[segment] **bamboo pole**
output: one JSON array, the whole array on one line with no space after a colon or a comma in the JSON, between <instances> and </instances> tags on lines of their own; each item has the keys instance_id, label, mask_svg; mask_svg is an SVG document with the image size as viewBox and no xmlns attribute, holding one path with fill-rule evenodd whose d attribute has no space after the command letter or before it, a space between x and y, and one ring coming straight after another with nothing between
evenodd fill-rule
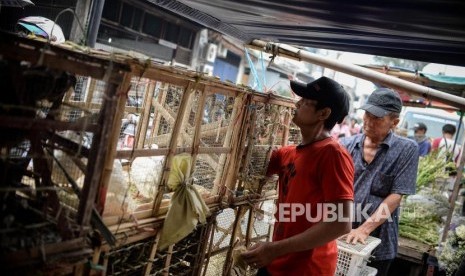
<instances>
[{"instance_id":1,"label":"bamboo pole","mask_svg":"<svg viewBox=\"0 0 465 276\"><path fill-rule=\"evenodd\" d=\"M251 158L257 137L255 135L255 131L257 120L257 106L255 102L253 108L251 112L250 120L249 122L247 134L247 150L243 159L243 166L242 164L243 169L241 173L243 177L248 175L249 171L249 162Z\"/></svg>"},{"instance_id":2,"label":"bamboo pole","mask_svg":"<svg viewBox=\"0 0 465 276\"><path fill-rule=\"evenodd\" d=\"M162 156L168 154L169 149L165 148L159 149L149 149L127 150L118 150L116 153L116 159L128 159L132 156L133 157L141 157L158 156ZM198 147L197 152L199 154L227 154L232 152L232 148L217 147ZM188 152L192 152L192 147L180 147L176 149L175 155L176 154Z\"/></svg>"},{"instance_id":3,"label":"bamboo pole","mask_svg":"<svg viewBox=\"0 0 465 276\"><path fill-rule=\"evenodd\" d=\"M212 228L213 228L213 223L216 219L216 217L215 216L211 216L208 221L206 226L202 228L201 238L203 241L198 243L197 251L198 253L195 259L192 270L192 275L200 275L201 273L202 268L206 258L207 252L206 253L207 248L207 244L210 236L209 233L214 232Z\"/></svg>"},{"instance_id":4,"label":"bamboo pole","mask_svg":"<svg viewBox=\"0 0 465 276\"><path fill-rule=\"evenodd\" d=\"M460 159L459 165L457 169L457 173L452 193L450 197L450 203L448 212L444 228L441 239L441 243L444 243L447 239L450 226L455 207L456 201L460 188L461 183L463 176L463 171L465 164L465 154L462 152ZM463 117L464 113L462 112L460 117L459 126L458 130L460 131L460 127L462 124ZM464 140L464 141L461 148L463 149L465 146L465 139ZM465 133L463 136L464 139L465 137Z\"/></svg>"},{"instance_id":5,"label":"bamboo pole","mask_svg":"<svg viewBox=\"0 0 465 276\"><path fill-rule=\"evenodd\" d=\"M144 275L146 276L150 275L156 253L161 231L158 231L158 232L154 240L149 257L147 265L145 269Z\"/></svg>"},{"instance_id":6,"label":"bamboo pole","mask_svg":"<svg viewBox=\"0 0 465 276\"><path fill-rule=\"evenodd\" d=\"M89 79L89 83L90 81L88 92L86 96L85 104L85 108L88 109L91 107L94 94L96 88L96 84L97 80L92 78L93 79Z\"/></svg>"},{"instance_id":7,"label":"bamboo pole","mask_svg":"<svg viewBox=\"0 0 465 276\"><path fill-rule=\"evenodd\" d=\"M108 267L109 258L108 254L105 254L103 258L103 267L102 276L106 276L107 275Z\"/></svg>"},{"instance_id":8,"label":"bamboo pole","mask_svg":"<svg viewBox=\"0 0 465 276\"><path fill-rule=\"evenodd\" d=\"M283 138L281 146L286 146L288 143L290 127L290 123L291 117L289 112L286 112L285 114L284 121ZM285 109L288 111L290 111L290 108Z\"/></svg>"},{"instance_id":9,"label":"bamboo pole","mask_svg":"<svg viewBox=\"0 0 465 276\"><path fill-rule=\"evenodd\" d=\"M151 141L153 141L152 139L156 136L159 128L162 115L156 107L152 126L152 130L150 136ZM169 85L168 83L164 83L160 89L160 93L157 98L158 99L152 99L152 105L155 106L157 102L158 103L164 103L166 99L168 90L169 89Z\"/></svg>"},{"instance_id":10,"label":"bamboo pole","mask_svg":"<svg viewBox=\"0 0 465 276\"><path fill-rule=\"evenodd\" d=\"M261 194L263 187L266 183L266 173L271 156L274 144L275 144L276 136L276 132L280 125L280 114L282 107L278 105L278 110L274 112L272 121L273 123L271 130L271 131L268 142L269 145L263 166L263 174L264 178L259 181L259 186L257 190L257 194Z\"/></svg>"},{"instance_id":11,"label":"bamboo pole","mask_svg":"<svg viewBox=\"0 0 465 276\"><path fill-rule=\"evenodd\" d=\"M168 248L165 262L163 272L163 276L168 276L169 274L169 270L171 262L171 258L172 258L174 244L173 244L168 247Z\"/></svg>"},{"instance_id":12,"label":"bamboo pole","mask_svg":"<svg viewBox=\"0 0 465 276\"><path fill-rule=\"evenodd\" d=\"M171 167L171 162L174 155L176 151L178 144L178 140L181 130L184 117L188 106L188 101L190 100L193 90L194 92L197 84L191 81L185 89L182 97L177 119L176 120L173 129L169 147L169 152L165 159L164 165L164 169L162 175L161 180L158 186L158 191L154 203L152 212L155 216L158 211L165 189Z\"/></svg>"},{"instance_id":13,"label":"bamboo pole","mask_svg":"<svg viewBox=\"0 0 465 276\"><path fill-rule=\"evenodd\" d=\"M239 138L235 133L239 132L235 121L237 116L240 109L244 103L244 93L235 99L232 112L231 114L229 123L223 144L223 147L230 146L236 142ZM220 182L222 178L228 170L230 166L234 166L236 162L233 158L229 158L229 162L227 162L228 156L224 154L220 156L218 163L218 169L216 170L215 183L212 193L217 195L219 186L226 184ZM236 137L233 141L232 137Z\"/></svg>"},{"instance_id":14,"label":"bamboo pole","mask_svg":"<svg viewBox=\"0 0 465 276\"><path fill-rule=\"evenodd\" d=\"M144 94L144 97L142 109L142 115L138 123L135 139L134 143L134 147L137 148L144 148L144 144L145 142L147 129L149 124L151 108L152 104L152 99L154 94L155 86L153 81L150 81L148 85Z\"/></svg>"},{"instance_id":15,"label":"bamboo pole","mask_svg":"<svg viewBox=\"0 0 465 276\"><path fill-rule=\"evenodd\" d=\"M78 222L81 226L85 227L89 225L92 211L102 178L102 172L104 168L108 152L112 150L109 146L113 124L116 114L118 85L116 84L107 82L106 93L105 91L106 99L102 107L101 113L99 117L99 124L102 125L102 129L95 133L93 142L91 147L90 154L88 161L93 166L88 166L83 188L82 193L82 197L79 202L78 215Z\"/></svg>"},{"instance_id":16,"label":"bamboo pole","mask_svg":"<svg viewBox=\"0 0 465 276\"><path fill-rule=\"evenodd\" d=\"M122 119L127 100L126 94L129 90L131 85L131 75L126 73L118 90L116 108L115 119L113 120L113 124L110 137L109 138L109 149L106 156L105 160L105 164L102 173L96 206L96 207L100 214L102 214L105 206L106 196L109 183L113 169L113 165L116 154L116 150L119 138L122 123Z\"/></svg>"},{"instance_id":17,"label":"bamboo pole","mask_svg":"<svg viewBox=\"0 0 465 276\"><path fill-rule=\"evenodd\" d=\"M236 217L236 219L234 220L232 232L231 234L230 245L227 252L223 269L223 275L230 275L230 273L232 266L232 253L234 248L235 240L237 236L237 231L241 232L241 227L240 220L247 210L248 209L243 206L239 206L237 210Z\"/></svg>"},{"instance_id":18,"label":"bamboo pole","mask_svg":"<svg viewBox=\"0 0 465 276\"><path fill-rule=\"evenodd\" d=\"M289 45L262 41L260 40L253 40L247 47L259 50L268 53L307 62L318 65L338 71L357 77L381 84L394 89L399 89L412 94L417 95L429 100L436 100L465 110L465 98L456 96L404 80L355 65L324 57L303 50Z\"/></svg>"},{"instance_id":19,"label":"bamboo pole","mask_svg":"<svg viewBox=\"0 0 465 276\"><path fill-rule=\"evenodd\" d=\"M235 139L231 147L236 150L230 154L230 159L229 163L233 163L233 166L230 166L224 178L225 186L231 190L236 188L236 184L241 166L241 162L244 155L246 138L248 138L249 132L249 128L251 127L251 123L255 121L253 113L250 119L251 110L250 106L252 97L248 95L245 97L239 117L237 119L239 122L237 131L240 133L239 139Z\"/></svg>"},{"instance_id":20,"label":"bamboo pole","mask_svg":"<svg viewBox=\"0 0 465 276\"><path fill-rule=\"evenodd\" d=\"M189 122L190 115L192 111L192 107L194 103L195 102L194 97L196 97L196 92L198 87L196 86L192 92L186 107L186 110L183 116L182 122L182 126L180 131L181 133L180 141L178 141L178 147L181 146L187 145L192 147L195 142L194 141L194 137L190 136L189 132L194 133L195 131Z\"/></svg>"},{"instance_id":21,"label":"bamboo pole","mask_svg":"<svg viewBox=\"0 0 465 276\"><path fill-rule=\"evenodd\" d=\"M212 222L209 229L210 233L209 243L208 250L206 254L205 260L202 266L203 270L202 276L206 276L211 255L212 251L213 244L214 240L214 236L215 232L214 230L217 226L216 219L216 213L213 217L212 215Z\"/></svg>"},{"instance_id":22,"label":"bamboo pole","mask_svg":"<svg viewBox=\"0 0 465 276\"><path fill-rule=\"evenodd\" d=\"M199 153L200 140L202 123L204 106L206 101L206 93L204 88L200 96L199 95L197 110L196 109L195 125L193 137L191 154L192 156L191 176L193 175L195 168L197 156Z\"/></svg>"}]
</instances>

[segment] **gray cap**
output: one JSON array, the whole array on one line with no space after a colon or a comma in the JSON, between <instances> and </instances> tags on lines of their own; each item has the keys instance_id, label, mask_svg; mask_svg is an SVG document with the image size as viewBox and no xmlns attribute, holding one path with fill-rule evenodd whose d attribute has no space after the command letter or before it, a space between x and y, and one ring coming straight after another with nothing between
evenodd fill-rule
<instances>
[{"instance_id":1,"label":"gray cap","mask_svg":"<svg viewBox=\"0 0 465 276\"><path fill-rule=\"evenodd\" d=\"M367 102L360 108L379 118L383 117L391 113L400 113L402 108L402 101L398 93L390 89L384 88L379 88L374 91L368 98Z\"/></svg>"}]
</instances>

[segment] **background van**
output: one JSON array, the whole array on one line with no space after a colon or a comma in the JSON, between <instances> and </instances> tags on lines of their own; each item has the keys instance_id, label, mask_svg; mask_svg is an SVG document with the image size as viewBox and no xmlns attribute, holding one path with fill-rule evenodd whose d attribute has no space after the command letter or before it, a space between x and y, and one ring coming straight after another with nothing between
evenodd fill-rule
<instances>
[{"instance_id":1,"label":"background van","mask_svg":"<svg viewBox=\"0 0 465 276\"><path fill-rule=\"evenodd\" d=\"M414 135L413 127L415 123L423 122L427 127L426 136L433 139L438 137L442 137L442 127L446 124L453 124L459 132L454 135L458 136L458 145L462 145L463 139L464 128L463 121L459 131L459 124L460 116L455 112L451 112L439 109L430 108L410 107L404 107L400 118L400 122L398 127L408 130L408 136L410 137Z\"/></svg>"}]
</instances>

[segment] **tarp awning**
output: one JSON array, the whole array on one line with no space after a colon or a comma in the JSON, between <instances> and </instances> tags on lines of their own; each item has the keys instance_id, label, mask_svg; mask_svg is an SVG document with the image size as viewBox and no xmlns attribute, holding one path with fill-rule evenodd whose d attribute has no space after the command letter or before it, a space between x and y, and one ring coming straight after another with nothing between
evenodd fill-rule
<instances>
[{"instance_id":1,"label":"tarp awning","mask_svg":"<svg viewBox=\"0 0 465 276\"><path fill-rule=\"evenodd\" d=\"M430 62L465 66L465 1L460 0L450 1L434 0L426 1L422 0L402 1L398 0L384 1L311 0L307 1L257 0L242 1L232 0L146 0L209 28L238 39L246 43L258 39L288 44L303 47L312 47L393 57Z\"/></svg>"}]
</instances>

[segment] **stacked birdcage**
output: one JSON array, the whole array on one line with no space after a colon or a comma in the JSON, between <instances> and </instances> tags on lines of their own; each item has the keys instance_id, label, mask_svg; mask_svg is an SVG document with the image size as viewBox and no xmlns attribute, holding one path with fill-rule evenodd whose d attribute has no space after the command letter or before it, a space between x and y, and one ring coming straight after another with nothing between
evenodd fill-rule
<instances>
[{"instance_id":1,"label":"stacked birdcage","mask_svg":"<svg viewBox=\"0 0 465 276\"><path fill-rule=\"evenodd\" d=\"M8 247L9 243L1 243L8 250L33 249L36 258L41 256L38 246L45 246L45 253L70 251L70 256L80 249L82 254L93 255L89 260L93 270L105 269L115 275L138 273L142 271L152 274L171 272L176 274L211 269L201 256L217 257L225 274L230 269L231 253L235 246L270 239L273 216L270 208L276 197L276 179L264 179L269 156L274 148L299 141L298 135L291 123L293 103L289 100L259 93L190 71L99 51L82 53L60 47L51 46L55 56L41 58L28 53L45 45L41 42L20 39L26 48L16 47L15 39L0 42L15 50L7 53L2 58L25 56L30 57L32 63L42 60L41 68L21 75L37 81L51 69L62 72L51 79L67 88L56 95L35 93L47 101L36 101L25 94L24 100L33 105L14 109L9 102L2 102L3 112L9 108L20 113L0 113L0 128L9 134L2 136L2 157L19 170L11 170L1 192L9 195L5 201L14 217L2 216L6 226L2 228L2 238L19 233L10 243L27 244L21 248ZM209 223L198 225L194 233L171 246L165 251L157 250L161 229L174 192L168 185L173 159L181 153L190 155L191 169L182 185L191 185L210 209ZM49 82L37 82L24 87L41 91ZM19 229L17 224L26 217L32 220L26 227ZM81 247L85 236L91 236L92 246ZM68 72L77 83L67 84ZM23 55L11 54L15 51L24 51ZM67 246L58 245L58 251L55 245L66 241ZM31 228L35 235L25 235ZM42 231L48 226L54 231Z\"/></svg>"},{"instance_id":2,"label":"stacked birdcage","mask_svg":"<svg viewBox=\"0 0 465 276\"><path fill-rule=\"evenodd\" d=\"M98 57L91 57L86 54L38 41L17 37L11 34L1 33L0 46L0 70L2 74L0 86L5 89L0 104L0 129L2 133L0 140L0 162L1 234L0 262L7 273L21 272L26 273L45 267L51 271L57 270L68 271L76 263L83 262L92 252L92 245L87 237L100 233L103 240L113 244L113 236L103 223L93 203L97 194L106 156L110 148L109 140L116 112L116 104L119 99L118 93L125 75L129 72L129 67L121 63ZM82 93L89 84L90 78L98 80L101 87L101 96L98 106L93 106Z\"/></svg>"}]
</instances>

